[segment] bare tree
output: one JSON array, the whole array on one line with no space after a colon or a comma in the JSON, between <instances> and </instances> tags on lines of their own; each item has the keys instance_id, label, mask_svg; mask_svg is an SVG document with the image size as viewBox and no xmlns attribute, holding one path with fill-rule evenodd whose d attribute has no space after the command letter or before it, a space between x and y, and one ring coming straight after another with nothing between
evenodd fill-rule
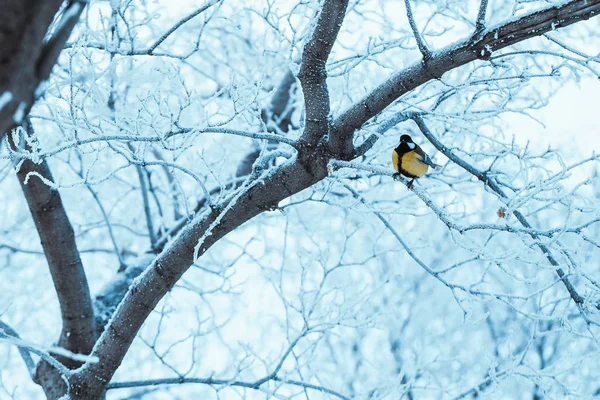
<instances>
[{"instance_id":1,"label":"bare tree","mask_svg":"<svg viewBox=\"0 0 600 400\"><path fill-rule=\"evenodd\" d=\"M510 114L531 116L567 81L598 75L598 24L600 0L477 2L325 0L247 3L242 1L210 0L200 3L109 1L8 1L0 10L4 27L0 32L0 128L4 141L0 182L3 186L0 243L6 297L0 307L0 341L8 343L49 399L101 399L126 390L131 398L152 398L166 391L195 397L252 398L258 394L280 398L474 398L493 393L530 393L534 400L563 394L582 399L597 394L600 287L597 269L599 206L597 167L600 158L532 145L503 129ZM401 131L409 132L445 165L413 187L393 180L389 157ZM32 398L35 387L20 393L3 378L0 387L10 397ZM11 357L7 357L11 377L23 375ZM53 334L60 334L56 346L43 345ZM42 264L47 266L54 290L45 280Z\"/></svg>"}]
</instances>

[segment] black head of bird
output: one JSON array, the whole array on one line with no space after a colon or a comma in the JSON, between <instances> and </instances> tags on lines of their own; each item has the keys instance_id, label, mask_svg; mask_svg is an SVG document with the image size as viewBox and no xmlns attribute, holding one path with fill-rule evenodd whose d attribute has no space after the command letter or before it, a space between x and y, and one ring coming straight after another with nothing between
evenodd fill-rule
<instances>
[{"instance_id":1,"label":"black head of bird","mask_svg":"<svg viewBox=\"0 0 600 400\"><path fill-rule=\"evenodd\" d=\"M415 143L409 135L403 134L400 138L400 144L393 150L392 159L393 165L397 173L395 177L402 175L412 179L408 185L410 189L415 179L423 176L427 173L429 166L436 168L440 165L435 164L421 148L420 146Z\"/></svg>"},{"instance_id":2,"label":"black head of bird","mask_svg":"<svg viewBox=\"0 0 600 400\"><path fill-rule=\"evenodd\" d=\"M404 151L415 150L417 146L409 135L405 134L403 134L400 138L399 148L400 147L402 147Z\"/></svg>"},{"instance_id":3,"label":"black head of bird","mask_svg":"<svg viewBox=\"0 0 600 400\"><path fill-rule=\"evenodd\" d=\"M405 134L403 134L400 138L400 142L413 143L414 143L412 139L409 135Z\"/></svg>"}]
</instances>

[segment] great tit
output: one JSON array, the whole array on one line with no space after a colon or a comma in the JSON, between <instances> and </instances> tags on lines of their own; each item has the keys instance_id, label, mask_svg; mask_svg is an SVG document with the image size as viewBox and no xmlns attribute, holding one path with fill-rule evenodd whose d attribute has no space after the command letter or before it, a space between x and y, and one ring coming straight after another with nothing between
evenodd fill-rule
<instances>
[{"instance_id":1,"label":"great tit","mask_svg":"<svg viewBox=\"0 0 600 400\"><path fill-rule=\"evenodd\" d=\"M407 184L410 189L415 179L421 177L427 173L429 166L434 168L439 168L440 166L432 161L428 155L424 152L420 146L413 142L412 138L408 135L405 134L401 136L399 145L393 150L392 157L392 162L397 173L393 175L395 180L401 175L402 175L413 179Z\"/></svg>"}]
</instances>

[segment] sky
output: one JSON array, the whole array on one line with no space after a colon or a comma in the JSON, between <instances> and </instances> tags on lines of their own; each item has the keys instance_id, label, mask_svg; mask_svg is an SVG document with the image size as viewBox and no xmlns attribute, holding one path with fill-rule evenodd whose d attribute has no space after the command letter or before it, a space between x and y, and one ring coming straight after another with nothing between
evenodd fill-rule
<instances>
[{"instance_id":1,"label":"sky","mask_svg":"<svg viewBox=\"0 0 600 400\"><path fill-rule=\"evenodd\" d=\"M597 98L600 91L600 79L587 77L578 82L568 81L550 101L546 107L532 112L534 116L545 123L545 127L528 119L520 117L508 117L507 120L514 119L515 127L520 134L542 145L569 146L579 151L584 155L589 154L593 150L600 151L600 135L598 121L598 105Z\"/></svg>"}]
</instances>

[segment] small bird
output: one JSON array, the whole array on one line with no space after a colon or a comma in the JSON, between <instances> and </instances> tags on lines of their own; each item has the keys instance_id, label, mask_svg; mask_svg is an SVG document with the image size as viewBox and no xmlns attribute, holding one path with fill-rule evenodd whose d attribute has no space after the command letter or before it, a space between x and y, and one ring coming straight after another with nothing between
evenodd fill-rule
<instances>
[{"instance_id":1,"label":"small bird","mask_svg":"<svg viewBox=\"0 0 600 400\"><path fill-rule=\"evenodd\" d=\"M422 149L420 146L413 142L412 138L408 135L405 134L401 136L399 145L393 150L392 157L392 162L397 173L393 175L396 180L401 174L412 179L407 185L409 189L411 188L415 179L423 176L427 173L429 166L433 167L435 170L441 166L434 163L426 153Z\"/></svg>"}]
</instances>

